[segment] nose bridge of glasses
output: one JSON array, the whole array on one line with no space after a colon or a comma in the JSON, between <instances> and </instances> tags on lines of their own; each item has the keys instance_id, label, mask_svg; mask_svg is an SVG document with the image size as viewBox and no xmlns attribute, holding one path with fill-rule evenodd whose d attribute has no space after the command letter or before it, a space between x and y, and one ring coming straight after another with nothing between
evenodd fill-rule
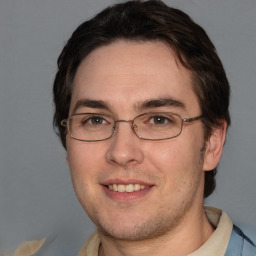
<instances>
[{"instance_id":1,"label":"nose bridge of glasses","mask_svg":"<svg viewBox=\"0 0 256 256\"><path fill-rule=\"evenodd\" d=\"M130 123L130 125L133 131L134 131L134 130L136 127L135 123L134 125L134 120L115 120L115 123L113 129L114 129L114 133L115 131L116 133L117 123Z\"/></svg>"},{"instance_id":2,"label":"nose bridge of glasses","mask_svg":"<svg viewBox=\"0 0 256 256\"><path fill-rule=\"evenodd\" d=\"M126 123L130 123L131 127L133 126L133 122L135 121L132 120L115 120L115 127L117 123L121 123L122 122Z\"/></svg>"}]
</instances>

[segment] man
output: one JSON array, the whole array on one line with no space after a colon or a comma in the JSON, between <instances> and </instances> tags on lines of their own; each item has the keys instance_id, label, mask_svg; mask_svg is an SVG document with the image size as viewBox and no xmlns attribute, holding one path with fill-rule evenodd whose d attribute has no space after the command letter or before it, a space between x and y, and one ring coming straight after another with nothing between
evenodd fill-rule
<instances>
[{"instance_id":1,"label":"man","mask_svg":"<svg viewBox=\"0 0 256 256\"><path fill-rule=\"evenodd\" d=\"M150 1L146 2L132 1L106 9L91 20L84 23L73 33L58 60L59 69L54 84L54 97L56 108L54 121L64 146L67 150L67 162L70 168L74 189L81 204L98 229L78 255L236 255L250 247L251 255L255 252L255 247L236 227L232 229L232 224L226 214L214 209L203 208L203 199L213 192L215 184L214 176L222 151L227 127L230 123L228 108L229 102L229 86L224 70L212 44L205 32L184 13L168 7L160 1Z\"/></svg>"},{"instance_id":2,"label":"man","mask_svg":"<svg viewBox=\"0 0 256 256\"><path fill-rule=\"evenodd\" d=\"M255 245L234 225L224 211L203 206L204 199L214 191L216 169L222 153L227 128L230 123L229 108L229 85L225 72L212 43L203 29L192 21L185 13L167 6L160 1L129 1L106 9L90 20L79 26L67 43L58 60L58 70L54 83L54 92L55 112L54 121L63 145L67 151L67 159L75 191L82 206L97 227L97 231L92 235L81 250L78 256L146 255L256 255Z\"/></svg>"}]
</instances>

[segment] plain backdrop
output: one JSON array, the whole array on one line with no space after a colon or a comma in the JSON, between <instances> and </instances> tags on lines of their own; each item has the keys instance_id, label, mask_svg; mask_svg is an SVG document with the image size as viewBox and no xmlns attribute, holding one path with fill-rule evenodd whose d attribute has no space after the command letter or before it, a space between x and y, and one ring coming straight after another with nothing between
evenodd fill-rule
<instances>
[{"instance_id":1,"label":"plain backdrop","mask_svg":"<svg viewBox=\"0 0 256 256\"><path fill-rule=\"evenodd\" d=\"M65 43L78 25L105 7L118 1L104 0L0 0L0 252L11 250L26 240L48 238L48 251L43 255L76 255L94 227L80 206L73 191L68 169L65 162L65 153L52 128L53 105L52 100L52 85L56 69L56 60ZM219 167L216 191L205 203L225 210L235 223L243 227L252 237L256 238L256 170L255 166L256 152L256 37L256 0L251 0L165 0L167 4L185 11L206 30L214 43L225 68L232 88L231 107L232 126L228 132L227 141Z\"/></svg>"}]
</instances>

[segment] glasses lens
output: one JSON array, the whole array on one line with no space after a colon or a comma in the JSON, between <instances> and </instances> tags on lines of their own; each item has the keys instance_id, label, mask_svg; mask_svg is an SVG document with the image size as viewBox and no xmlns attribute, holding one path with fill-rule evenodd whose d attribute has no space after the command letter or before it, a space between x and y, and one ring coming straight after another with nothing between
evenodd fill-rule
<instances>
[{"instance_id":1,"label":"glasses lens","mask_svg":"<svg viewBox=\"0 0 256 256\"><path fill-rule=\"evenodd\" d=\"M182 125L182 120L180 116L175 114L169 113L148 113L150 114L146 114L138 116L134 121L135 131L138 136L143 139L155 140L159 140L171 138L178 136L180 134Z\"/></svg>"},{"instance_id":2,"label":"glasses lens","mask_svg":"<svg viewBox=\"0 0 256 256\"><path fill-rule=\"evenodd\" d=\"M107 115L95 114L78 114L70 117L68 121L69 123L69 131L72 137L79 140L90 141L104 140L112 136L113 131L114 121L112 117Z\"/></svg>"}]
</instances>

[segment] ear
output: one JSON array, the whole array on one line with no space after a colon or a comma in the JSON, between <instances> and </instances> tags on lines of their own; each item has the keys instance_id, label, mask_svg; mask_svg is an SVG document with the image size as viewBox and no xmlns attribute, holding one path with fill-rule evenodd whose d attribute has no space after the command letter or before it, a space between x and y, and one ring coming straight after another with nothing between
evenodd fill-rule
<instances>
[{"instance_id":1,"label":"ear","mask_svg":"<svg viewBox=\"0 0 256 256\"><path fill-rule=\"evenodd\" d=\"M222 154L223 148L225 142L226 136L227 125L226 121L223 120L221 126L214 128L214 129L207 142L206 143L206 147L204 157L203 171L209 171L215 169L218 164L220 160Z\"/></svg>"}]
</instances>

